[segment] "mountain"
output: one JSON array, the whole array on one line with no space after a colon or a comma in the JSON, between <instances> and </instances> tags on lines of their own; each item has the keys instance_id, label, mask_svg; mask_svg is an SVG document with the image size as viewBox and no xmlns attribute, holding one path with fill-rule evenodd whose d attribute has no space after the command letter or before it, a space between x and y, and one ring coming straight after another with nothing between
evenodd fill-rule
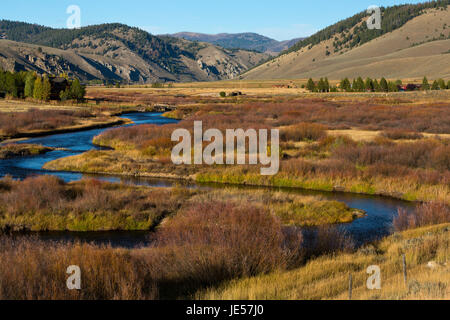
<instances>
[{"instance_id":1,"label":"mountain","mask_svg":"<svg viewBox=\"0 0 450 320\"><path fill-rule=\"evenodd\" d=\"M267 59L269 55L251 51L224 49L208 43L196 42L165 36L154 36L142 30L121 24L107 24L90 26L79 29L56 29L25 23L2 20L0 24L0 67L7 70L32 70L42 73L58 73L65 72L85 80L102 79L145 83L161 81L206 81L231 79Z\"/></svg>"},{"instance_id":2,"label":"mountain","mask_svg":"<svg viewBox=\"0 0 450 320\"><path fill-rule=\"evenodd\" d=\"M275 58L266 63L252 69L242 76L246 79L274 79L313 78L327 77L331 79L351 78L359 76L377 78L383 77L392 78L420 78L426 75L432 78L450 78L450 0L442 0L413 5L404 5L382 8L382 30L369 30L366 24L367 14L363 12L331 26L299 42Z\"/></svg>"},{"instance_id":3,"label":"mountain","mask_svg":"<svg viewBox=\"0 0 450 320\"><path fill-rule=\"evenodd\" d=\"M213 34L207 34L187 32L182 32L180 33L172 34L171 36L188 40L193 41L207 42L228 49L239 49L252 50L260 52L263 52L275 55L283 51L288 49L299 41L304 38L300 38L284 41L279 41L254 33L242 33L232 34L224 33L212 35Z\"/></svg>"}]
</instances>

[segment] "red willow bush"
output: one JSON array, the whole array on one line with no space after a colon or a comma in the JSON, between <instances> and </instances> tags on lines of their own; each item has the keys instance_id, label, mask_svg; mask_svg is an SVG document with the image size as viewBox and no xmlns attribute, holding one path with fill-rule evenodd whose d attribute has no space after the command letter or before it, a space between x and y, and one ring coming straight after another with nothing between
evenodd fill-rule
<instances>
[{"instance_id":1,"label":"red willow bush","mask_svg":"<svg viewBox=\"0 0 450 320\"><path fill-rule=\"evenodd\" d=\"M407 212L406 210L399 210L397 215L394 219L393 224L395 231L402 231L432 225L436 225L450 222L450 207L442 203L432 202L419 205L415 210L411 212Z\"/></svg>"},{"instance_id":2,"label":"red willow bush","mask_svg":"<svg viewBox=\"0 0 450 320\"><path fill-rule=\"evenodd\" d=\"M244 204L213 202L193 204L164 225L156 234L155 238L157 247L169 249L177 247L182 248L186 254L187 261L199 263L208 263L209 258L220 259L216 263L220 268L224 278L231 276L249 276L270 271L285 266L289 258L283 250L284 238L280 221L274 216L260 208ZM199 256L193 253L201 247L206 250ZM302 247L299 241L298 248Z\"/></svg>"},{"instance_id":3,"label":"red willow bush","mask_svg":"<svg viewBox=\"0 0 450 320\"><path fill-rule=\"evenodd\" d=\"M0 130L7 135L13 135L25 130L49 130L66 126L74 125L79 118L88 118L93 116L90 112L86 111L55 110L41 110L34 109L24 112L12 112L10 113L0 112Z\"/></svg>"},{"instance_id":4,"label":"red willow bush","mask_svg":"<svg viewBox=\"0 0 450 320\"><path fill-rule=\"evenodd\" d=\"M51 176L29 177L22 181L15 181L7 179L0 180L0 217L5 212L12 216L31 215L42 217L49 214L60 216L71 214L82 215L86 213L117 213L116 217L125 216L138 222L157 223L162 218L177 211L182 203L188 196L189 192L180 192L168 189L151 189L145 190L133 188L123 185L115 185L90 179L81 181L75 184L66 184L58 178Z\"/></svg>"},{"instance_id":5,"label":"red willow bush","mask_svg":"<svg viewBox=\"0 0 450 320\"><path fill-rule=\"evenodd\" d=\"M323 125L318 124L304 123L299 124L290 126L291 127L283 128L280 132L280 137L281 141L286 141L284 142L293 141L302 141L307 140L312 141L316 141L326 137L327 135L327 127Z\"/></svg>"},{"instance_id":6,"label":"red willow bush","mask_svg":"<svg viewBox=\"0 0 450 320\"><path fill-rule=\"evenodd\" d=\"M157 289L151 281L147 281L148 273L143 263L137 259L132 258L127 251L78 243L70 244L42 242L34 238L26 238L14 239L7 237L0 237L0 300L100 300L129 299L157 299ZM65 270L71 265L76 265L81 268L82 276L82 290L69 291L66 286L67 275Z\"/></svg>"},{"instance_id":7,"label":"red willow bush","mask_svg":"<svg viewBox=\"0 0 450 320\"><path fill-rule=\"evenodd\" d=\"M155 243L152 249L141 252L139 256L145 260L161 290L161 294L165 296L174 291L190 292L228 280L260 274L286 268L290 265L299 263L303 258L302 236L298 233L287 236L283 234L280 221L274 216L262 209L245 204L213 202L193 203L172 219L164 223L154 236Z\"/></svg>"},{"instance_id":8,"label":"red willow bush","mask_svg":"<svg viewBox=\"0 0 450 320\"><path fill-rule=\"evenodd\" d=\"M425 168L441 170L448 170L450 163L450 145L445 145L446 141L430 140L426 140L413 143L403 143L387 145L381 145L374 143L367 143L362 145L344 146L336 148L333 153L333 158L345 160L358 165L386 164L402 166L413 168Z\"/></svg>"}]
</instances>

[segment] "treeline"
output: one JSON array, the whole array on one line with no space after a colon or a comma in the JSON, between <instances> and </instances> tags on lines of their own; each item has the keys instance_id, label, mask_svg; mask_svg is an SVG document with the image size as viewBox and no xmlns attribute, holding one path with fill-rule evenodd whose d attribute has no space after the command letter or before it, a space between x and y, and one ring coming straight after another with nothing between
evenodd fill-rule
<instances>
[{"instance_id":1,"label":"treeline","mask_svg":"<svg viewBox=\"0 0 450 320\"><path fill-rule=\"evenodd\" d=\"M83 101L85 94L85 88L78 79L70 80L64 75L60 79L65 78L62 85L57 86L51 82L56 78L52 78L47 75L40 76L33 72L22 71L16 73L0 70L0 95L5 96L9 96L15 98L29 98L42 101L48 101L52 99L64 100L72 100Z\"/></svg>"},{"instance_id":2,"label":"treeline","mask_svg":"<svg viewBox=\"0 0 450 320\"><path fill-rule=\"evenodd\" d=\"M338 86L331 86L327 78L322 78L316 82L310 78L305 87L312 92L336 92L340 91L345 92L394 92L403 91L426 90L443 90L450 89L450 80L446 83L444 79L436 79L431 85L426 77L424 77L421 85L410 84L404 85L401 80L391 81L387 81L384 77L379 80L368 78L364 81L362 77L357 77L351 82L348 78L342 79Z\"/></svg>"},{"instance_id":3,"label":"treeline","mask_svg":"<svg viewBox=\"0 0 450 320\"><path fill-rule=\"evenodd\" d=\"M450 4L450 0L440 0L422 3L393 6L387 8L381 7L382 17L381 30L369 30L366 23L361 24L360 26L356 27L368 14L364 11L328 27L305 39L280 54L285 54L297 51L305 47L311 47L324 41L334 38L334 48L336 52L344 48L352 48L370 41L382 35L393 31L401 27L409 21L422 14L424 10L434 8L446 8ZM342 38L336 37L340 34ZM354 27L356 28L351 32Z\"/></svg>"}]
</instances>

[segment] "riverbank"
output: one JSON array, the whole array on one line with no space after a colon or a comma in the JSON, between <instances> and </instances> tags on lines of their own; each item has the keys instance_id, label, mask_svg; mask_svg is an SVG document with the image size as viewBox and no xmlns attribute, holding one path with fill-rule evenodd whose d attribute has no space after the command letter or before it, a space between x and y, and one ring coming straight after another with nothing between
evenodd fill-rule
<instances>
[{"instance_id":1,"label":"riverbank","mask_svg":"<svg viewBox=\"0 0 450 320\"><path fill-rule=\"evenodd\" d=\"M0 145L0 160L5 159L9 159L17 157L22 157L38 155L44 154L51 151L55 150L55 148L46 147L38 145L28 144L7 144L5 145Z\"/></svg>"},{"instance_id":2,"label":"riverbank","mask_svg":"<svg viewBox=\"0 0 450 320\"><path fill-rule=\"evenodd\" d=\"M264 208L279 219L284 226L307 227L323 225L350 223L366 214L361 210L353 209L341 202L325 200L318 196L303 196L271 191L241 191L229 189L202 191L179 187L169 188L151 188L101 182L94 180L83 180L79 182L67 184L54 177L43 176L19 181L8 179L0 180L0 231L67 231L82 232L105 231L153 231L164 219L176 215L192 204L212 202L218 204L223 202L238 203L246 203L253 208Z\"/></svg>"},{"instance_id":3,"label":"riverbank","mask_svg":"<svg viewBox=\"0 0 450 320\"><path fill-rule=\"evenodd\" d=\"M450 224L425 226L398 233L354 251L339 234L323 230L317 247L305 250L302 238L294 234L282 235L278 223L259 211L242 213L234 207L227 207L229 215L217 214L225 207L218 207L209 217L198 211L188 211L177 220L169 222L156 233L154 246L130 250L76 243L48 243L32 239L16 239L0 236L0 280L4 285L0 287L0 299L90 300L101 299L147 300L170 299L209 300L226 299L250 300L277 299L298 300L306 299L345 300L349 298L349 274L352 275L352 300L382 300L449 299L449 238ZM66 283L66 268L70 265L78 265L82 271L83 290L68 291L61 283ZM367 290L367 268L374 265L380 266L381 290ZM402 258L404 254L406 259L407 281L403 279ZM23 292L23 279L27 279L27 292Z\"/></svg>"},{"instance_id":4,"label":"riverbank","mask_svg":"<svg viewBox=\"0 0 450 320\"><path fill-rule=\"evenodd\" d=\"M110 119L97 121L93 120L83 121L75 125L48 130L38 130L26 131L10 135L0 135L0 143L9 143L26 139L30 138L41 137L50 135L77 132L95 129L99 129L129 124L133 123L127 119L117 117L113 117Z\"/></svg>"},{"instance_id":5,"label":"riverbank","mask_svg":"<svg viewBox=\"0 0 450 320\"><path fill-rule=\"evenodd\" d=\"M55 160L44 165L45 169L58 171L79 172L90 174L112 175L171 179L197 182L202 183L217 183L227 185L239 185L269 187L294 188L331 192L344 192L358 194L377 195L415 202L428 201L438 201L450 204L450 186L443 184L427 184L410 177L403 177L402 179L378 176L366 177L360 177L332 176L325 174L316 173L312 175L299 172L291 173L282 165L280 173L272 177L260 175L258 166L239 166L235 167L215 166L211 167L203 166L176 166L166 161L150 160L138 153L123 152L114 150L106 151L92 151L76 156Z\"/></svg>"},{"instance_id":6,"label":"riverbank","mask_svg":"<svg viewBox=\"0 0 450 320\"><path fill-rule=\"evenodd\" d=\"M429 226L397 233L380 241L364 247L353 253L343 253L328 255L309 261L306 265L294 270L283 272L278 272L245 279L232 281L221 286L197 293L193 298L200 300L343 300L349 299L349 274L352 274L352 300L450 300L450 278L447 274L450 270L450 223L435 226ZM381 283L380 290L367 290L367 280L369 276L366 272L367 268L373 265L378 266L381 271L380 275ZM406 256L407 280L405 284L402 268L402 255Z\"/></svg>"}]
</instances>

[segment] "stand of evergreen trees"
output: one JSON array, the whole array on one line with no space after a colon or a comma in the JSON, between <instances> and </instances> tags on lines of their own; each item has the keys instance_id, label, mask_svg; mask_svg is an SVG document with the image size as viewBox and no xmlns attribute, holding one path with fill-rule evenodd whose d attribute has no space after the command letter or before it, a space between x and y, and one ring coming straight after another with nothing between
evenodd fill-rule
<instances>
[{"instance_id":1,"label":"stand of evergreen trees","mask_svg":"<svg viewBox=\"0 0 450 320\"><path fill-rule=\"evenodd\" d=\"M362 77L354 78L352 82L347 78L341 80L339 88L342 92L399 92L399 86L403 85L402 80L392 81L387 81L384 77L379 80L375 79L367 78L363 81ZM337 92L338 88L330 85L327 78L322 78L316 82L310 77L306 85L307 89L312 92ZM427 78L424 76L420 90L443 90L450 89L450 80L446 83L444 79L437 79L430 85ZM407 85L407 90L416 90L416 86Z\"/></svg>"},{"instance_id":2,"label":"stand of evergreen trees","mask_svg":"<svg viewBox=\"0 0 450 320\"><path fill-rule=\"evenodd\" d=\"M40 76L33 72L29 72L23 71L15 73L2 71L0 69L0 93L15 98L30 98L43 101L49 101L51 97L52 87L49 76L46 75ZM69 80L69 86L63 91L59 92L59 98L62 100L72 100L83 101L85 94L85 88L77 78L71 81Z\"/></svg>"}]
</instances>

